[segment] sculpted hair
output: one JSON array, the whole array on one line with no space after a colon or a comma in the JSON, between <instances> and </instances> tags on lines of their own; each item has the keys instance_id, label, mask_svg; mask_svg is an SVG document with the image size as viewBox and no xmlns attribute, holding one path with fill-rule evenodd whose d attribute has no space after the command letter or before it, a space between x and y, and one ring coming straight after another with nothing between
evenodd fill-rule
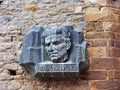
<instances>
[{"instance_id":1,"label":"sculpted hair","mask_svg":"<svg viewBox=\"0 0 120 90\"><path fill-rule=\"evenodd\" d=\"M62 34L64 37L64 41L70 41L71 35L69 31L69 30L64 27L59 27L61 28L53 29L49 29L44 31L41 36L43 45L45 44L45 38L48 36L53 35L57 35Z\"/></svg>"}]
</instances>

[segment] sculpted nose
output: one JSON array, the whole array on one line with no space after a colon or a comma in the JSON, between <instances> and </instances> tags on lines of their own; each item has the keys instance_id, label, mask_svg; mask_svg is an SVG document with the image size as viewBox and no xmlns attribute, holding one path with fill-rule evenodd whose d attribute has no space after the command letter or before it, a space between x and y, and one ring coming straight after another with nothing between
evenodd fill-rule
<instances>
[{"instance_id":1,"label":"sculpted nose","mask_svg":"<svg viewBox=\"0 0 120 90\"><path fill-rule=\"evenodd\" d=\"M49 47L48 48L48 52L52 52L54 49L54 47L52 43L51 43Z\"/></svg>"}]
</instances>

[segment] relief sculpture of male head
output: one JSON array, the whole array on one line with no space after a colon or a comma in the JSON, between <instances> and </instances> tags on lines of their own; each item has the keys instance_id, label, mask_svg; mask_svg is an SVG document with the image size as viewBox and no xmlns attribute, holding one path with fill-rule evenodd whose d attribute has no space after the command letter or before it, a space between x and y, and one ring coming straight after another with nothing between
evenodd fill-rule
<instances>
[{"instance_id":1,"label":"relief sculpture of male head","mask_svg":"<svg viewBox=\"0 0 120 90\"><path fill-rule=\"evenodd\" d=\"M59 27L61 28L53 29L45 30L42 34L41 36L42 38L43 47L44 46L48 56L53 63L60 63L67 62L69 57L69 52L71 45L71 40L70 36L71 36L69 31L65 28L63 27Z\"/></svg>"},{"instance_id":2,"label":"relief sculpture of male head","mask_svg":"<svg viewBox=\"0 0 120 90\"><path fill-rule=\"evenodd\" d=\"M34 26L29 29L28 33L25 34L23 41L23 47L22 52L20 56L19 62L22 67L23 67L35 77L46 78L59 78L64 77L62 78L75 77L79 77L79 74L83 71L87 69L88 69L89 64L86 50L87 50L86 46L87 44L85 40L84 41L83 33L75 29L71 26L65 26L59 27L52 29L45 29L42 27L38 25L36 26Z\"/></svg>"}]
</instances>

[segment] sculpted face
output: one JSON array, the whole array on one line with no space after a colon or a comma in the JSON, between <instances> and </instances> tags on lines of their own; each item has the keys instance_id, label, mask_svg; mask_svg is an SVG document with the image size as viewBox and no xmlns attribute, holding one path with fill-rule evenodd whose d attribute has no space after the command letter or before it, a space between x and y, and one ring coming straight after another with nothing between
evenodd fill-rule
<instances>
[{"instance_id":1,"label":"sculpted face","mask_svg":"<svg viewBox=\"0 0 120 90\"><path fill-rule=\"evenodd\" d=\"M59 35L50 35L46 37L45 38L45 48L47 52L49 57L51 60L51 61L56 62L63 62L68 58L67 51L70 47L68 43L64 40L65 37L61 34L57 34Z\"/></svg>"}]
</instances>

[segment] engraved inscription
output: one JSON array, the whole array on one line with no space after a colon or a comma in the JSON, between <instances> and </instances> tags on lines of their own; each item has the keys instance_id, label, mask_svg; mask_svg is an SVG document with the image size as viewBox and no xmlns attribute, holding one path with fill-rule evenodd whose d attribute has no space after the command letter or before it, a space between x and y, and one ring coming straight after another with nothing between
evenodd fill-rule
<instances>
[{"instance_id":1,"label":"engraved inscription","mask_svg":"<svg viewBox=\"0 0 120 90\"><path fill-rule=\"evenodd\" d=\"M60 72L64 71L69 72L76 72L74 71L78 70L78 68L76 64L62 64L64 65L60 64L37 64L37 70L40 72L46 71L47 72Z\"/></svg>"}]
</instances>

